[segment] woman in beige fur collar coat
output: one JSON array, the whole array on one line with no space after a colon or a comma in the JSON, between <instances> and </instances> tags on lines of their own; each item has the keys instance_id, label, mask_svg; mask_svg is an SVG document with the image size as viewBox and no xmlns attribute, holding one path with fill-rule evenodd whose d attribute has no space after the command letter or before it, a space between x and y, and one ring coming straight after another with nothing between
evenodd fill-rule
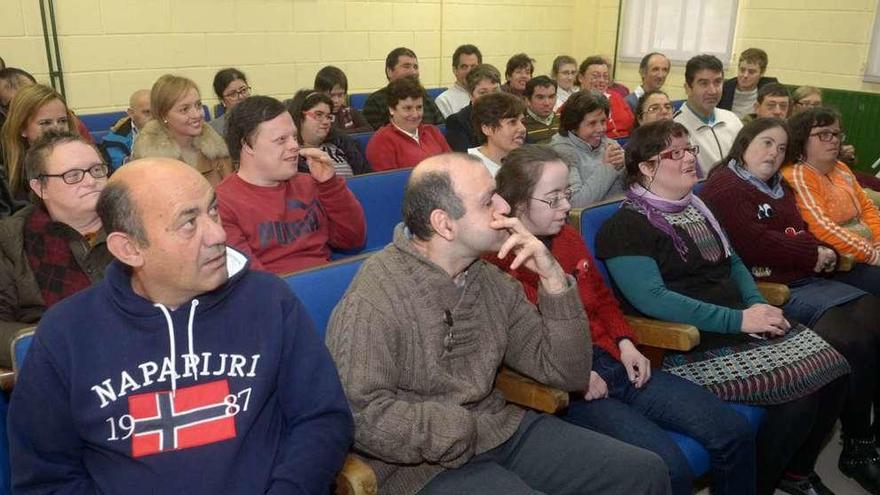
<instances>
[{"instance_id":1,"label":"woman in beige fur collar coat","mask_svg":"<svg viewBox=\"0 0 880 495\"><path fill-rule=\"evenodd\" d=\"M151 157L163 157L174 158L185 162L200 171L212 185L216 186L227 175L233 172L232 162L225 142L221 136L209 126L205 124L199 89L191 79L167 74L159 78L153 86L151 92L151 108L154 118L140 131L133 145L132 159Z\"/></svg>"}]
</instances>

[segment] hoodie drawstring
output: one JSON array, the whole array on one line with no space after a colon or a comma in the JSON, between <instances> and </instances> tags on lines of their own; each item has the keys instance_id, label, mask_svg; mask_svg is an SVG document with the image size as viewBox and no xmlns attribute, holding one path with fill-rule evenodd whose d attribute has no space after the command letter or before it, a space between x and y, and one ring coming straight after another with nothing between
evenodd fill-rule
<instances>
[{"instance_id":1,"label":"hoodie drawstring","mask_svg":"<svg viewBox=\"0 0 880 495\"><path fill-rule=\"evenodd\" d=\"M165 317L167 326L169 341L169 357L171 369L171 379L172 397L176 396L176 349L174 327L170 313L166 307L160 303L155 303L154 306L160 309ZM193 329L195 310L199 303L198 299L192 299L188 322L188 331L187 335L188 341L188 353L184 359L193 359L193 350L194 346Z\"/></svg>"}]
</instances>

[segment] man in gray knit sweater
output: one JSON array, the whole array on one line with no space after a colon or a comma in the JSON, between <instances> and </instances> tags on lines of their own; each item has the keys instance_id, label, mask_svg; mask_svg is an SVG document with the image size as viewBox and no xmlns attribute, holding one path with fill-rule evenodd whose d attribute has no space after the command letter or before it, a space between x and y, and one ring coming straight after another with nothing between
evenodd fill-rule
<instances>
[{"instance_id":1,"label":"man in gray knit sweater","mask_svg":"<svg viewBox=\"0 0 880 495\"><path fill-rule=\"evenodd\" d=\"M573 278L565 274L544 244L528 232L516 217L508 217L509 205L495 193L495 182L479 160L458 153L431 157L417 166L408 182L403 205L404 223L397 226L392 244L366 261L331 317L327 339L356 420L355 448L376 471L381 494L499 494L670 493L665 464L656 455L579 427L508 404L493 383L501 363L538 381L568 391L583 392L591 367L591 349L587 322ZM517 254L513 266L524 266L538 274L541 282L538 305L540 312L527 301L520 284L479 258L487 251Z\"/></svg>"}]
</instances>

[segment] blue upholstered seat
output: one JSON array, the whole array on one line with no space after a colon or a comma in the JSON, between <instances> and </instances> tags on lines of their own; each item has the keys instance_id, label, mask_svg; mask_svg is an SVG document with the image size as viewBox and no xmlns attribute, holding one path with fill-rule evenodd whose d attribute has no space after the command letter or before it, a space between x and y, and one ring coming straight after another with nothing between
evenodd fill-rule
<instances>
[{"instance_id":1,"label":"blue upholstered seat","mask_svg":"<svg viewBox=\"0 0 880 495\"><path fill-rule=\"evenodd\" d=\"M284 279L302 303L311 318L318 333L323 340L332 311L340 300L365 259L369 257L369 254L365 254L288 275Z\"/></svg>"},{"instance_id":2,"label":"blue upholstered seat","mask_svg":"<svg viewBox=\"0 0 880 495\"><path fill-rule=\"evenodd\" d=\"M349 255L380 250L392 240L394 227L402 220L401 208L404 188L412 169L399 169L395 170L360 175L348 179L347 184L349 188L361 204L364 210L367 228L366 243L362 248L354 252L343 253Z\"/></svg>"}]
</instances>

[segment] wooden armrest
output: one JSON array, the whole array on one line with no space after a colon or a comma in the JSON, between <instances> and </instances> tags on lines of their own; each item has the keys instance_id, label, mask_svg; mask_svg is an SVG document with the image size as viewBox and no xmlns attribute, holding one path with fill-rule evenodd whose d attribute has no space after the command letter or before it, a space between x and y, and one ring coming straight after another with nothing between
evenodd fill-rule
<instances>
[{"instance_id":1,"label":"wooden armrest","mask_svg":"<svg viewBox=\"0 0 880 495\"><path fill-rule=\"evenodd\" d=\"M495 385L503 394L507 401L526 407L550 414L555 414L568 407L569 398L566 392L541 384L506 368L502 368L497 375Z\"/></svg>"},{"instance_id":2,"label":"wooden armrest","mask_svg":"<svg viewBox=\"0 0 880 495\"><path fill-rule=\"evenodd\" d=\"M8 368L0 368L0 390L5 392L9 392L13 390L15 381L15 374L13 370Z\"/></svg>"},{"instance_id":3,"label":"wooden armrest","mask_svg":"<svg viewBox=\"0 0 880 495\"><path fill-rule=\"evenodd\" d=\"M687 352L697 346L700 341L699 331L695 326L687 324L662 321L636 316L625 316L626 320L634 331L639 344L663 349Z\"/></svg>"},{"instance_id":4,"label":"wooden armrest","mask_svg":"<svg viewBox=\"0 0 880 495\"><path fill-rule=\"evenodd\" d=\"M768 303L774 306L781 306L785 304L790 297L790 290L787 285L767 282L757 282L757 286L759 290Z\"/></svg>"},{"instance_id":5,"label":"wooden armrest","mask_svg":"<svg viewBox=\"0 0 880 495\"><path fill-rule=\"evenodd\" d=\"M838 255L838 260L836 268L836 271L843 272L848 272L852 270L855 264L855 260L853 255L849 254L842 255Z\"/></svg>"},{"instance_id":6,"label":"wooden armrest","mask_svg":"<svg viewBox=\"0 0 880 495\"><path fill-rule=\"evenodd\" d=\"M335 495L377 495L377 478L371 467L363 461L352 455L348 455L342 470L337 477L337 481Z\"/></svg>"}]
</instances>

